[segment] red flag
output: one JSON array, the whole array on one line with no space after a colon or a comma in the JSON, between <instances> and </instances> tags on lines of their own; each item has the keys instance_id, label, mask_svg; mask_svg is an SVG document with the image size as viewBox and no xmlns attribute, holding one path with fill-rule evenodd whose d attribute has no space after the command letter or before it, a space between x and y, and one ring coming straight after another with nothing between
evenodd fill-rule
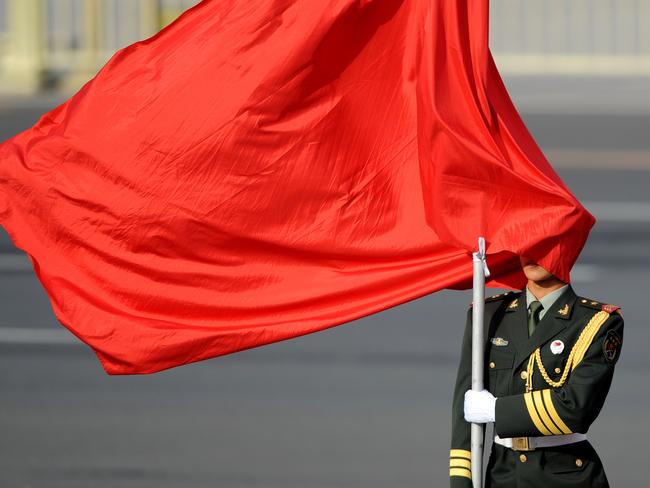
<instances>
[{"instance_id":1,"label":"red flag","mask_svg":"<svg viewBox=\"0 0 650 488\"><path fill-rule=\"evenodd\" d=\"M472 256L479 234L486 237L492 286L519 288L525 283L516 255L526 254L566 281L594 221L553 171L514 110L487 48L488 1L365 0L218 0L202 2L155 36L119 51L90 83L31 128L0 146L0 220L16 245L28 254L59 321L93 349L109 374L148 373L318 331L447 288L471 288Z\"/></svg>"}]
</instances>

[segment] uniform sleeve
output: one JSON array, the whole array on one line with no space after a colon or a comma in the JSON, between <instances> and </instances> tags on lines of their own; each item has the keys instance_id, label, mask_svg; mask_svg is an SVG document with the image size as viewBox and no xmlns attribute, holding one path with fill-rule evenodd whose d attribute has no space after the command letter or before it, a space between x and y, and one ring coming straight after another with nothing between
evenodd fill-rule
<instances>
[{"instance_id":1,"label":"uniform sleeve","mask_svg":"<svg viewBox=\"0 0 650 488\"><path fill-rule=\"evenodd\" d=\"M472 321L472 306L467 313L467 318L463 338L460 362L458 367L452 403L452 428L450 456L450 488L472 488L471 471L471 424L464 420L464 393L471 388L471 343Z\"/></svg>"},{"instance_id":2,"label":"uniform sleeve","mask_svg":"<svg viewBox=\"0 0 650 488\"><path fill-rule=\"evenodd\" d=\"M600 328L585 353L583 358L569 375L566 382L562 387L539 390L528 393L500 397L496 400L495 413L495 432L501 437L513 437L586 433L592 422L596 419L602 408L611 385L615 366L619 356L622 343L624 322L622 315L616 312L609 316ZM536 367L534 375L540 374Z\"/></svg>"}]
</instances>

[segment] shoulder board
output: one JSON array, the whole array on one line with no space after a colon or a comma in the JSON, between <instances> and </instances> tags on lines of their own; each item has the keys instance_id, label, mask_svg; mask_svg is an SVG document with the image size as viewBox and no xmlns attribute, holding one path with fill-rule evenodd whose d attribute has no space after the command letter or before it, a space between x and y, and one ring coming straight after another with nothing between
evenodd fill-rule
<instances>
[{"instance_id":1,"label":"shoulder board","mask_svg":"<svg viewBox=\"0 0 650 488\"><path fill-rule=\"evenodd\" d=\"M578 297L577 302L579 305L590 308L598 310L602 310L602 303L596 300L594 300L587 298L582 297Z\"/></svg>"},{"instance_id":2,"label":"shoulder board","mask_svg":"<svg viewBox=\"0 0 650 488\"><path fill-rule=\"evenodd\" d=\"M609 313L613 313L620 309L621 307L611 304L606 304L599 301L581 297L579 297L577 301L578 304L592 309L605 311Z\"/></svg>"},{"instance_id":3,"label":"shoulder board","mask_svg":"<svg viewBox=\"0 0 650 488\"><path fill-rule=\"evenodd\" d=\"M485 298L485 302L490 302L504 299L509 297L513 295L514 291L508 291L506 292L490 296Z\"/></svg>"},{"instance_id":4,"label":"shoulder board","mask_svg":"<svg viewBox=\"0 0 650 488\"><path fill-rule=\"evenodd\" d=\"M506 291L508 292L501 293L487 297L485 298L485 302L492 302L504 299L511 296L517 292L511 291ZM467 306L472 307L473 303L474 302L470 302Z\"/></svg>"}]
</instances>

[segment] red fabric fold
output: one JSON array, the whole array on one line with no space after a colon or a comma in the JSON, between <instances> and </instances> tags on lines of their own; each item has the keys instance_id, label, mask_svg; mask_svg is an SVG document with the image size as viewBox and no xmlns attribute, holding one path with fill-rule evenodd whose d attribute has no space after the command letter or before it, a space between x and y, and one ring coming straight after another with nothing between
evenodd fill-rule
<instances>
[{"instance_id":1,"label":"red fabric fold","mask_svg":"<svg viewBox=\"0 0 650 488\"><path fill-rule=\"evenodd\" d=\"M525 283L516 256L526 254L566 281L595 220L563 184L529 134L509 98L488 50L488 1L424 2L417 0L249 0L205 0L155 36L118 51L92 81L28 130L0 145L0 221L16 245L27 253L60 322L94 350L109 374L148 373L326 329L445 288L471 288L472 256L479 235L486 236L491 285L517 289Z\"/></svg>"}]
</instances>

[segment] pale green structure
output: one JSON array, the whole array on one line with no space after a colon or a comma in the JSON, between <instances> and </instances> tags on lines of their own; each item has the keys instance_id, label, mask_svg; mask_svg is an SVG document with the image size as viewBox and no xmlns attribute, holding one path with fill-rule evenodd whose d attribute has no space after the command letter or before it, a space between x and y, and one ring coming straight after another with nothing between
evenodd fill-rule
<instances>
[{"instance_id":1,"label":"pale green structure","mask_svg":"<svg viewBox=\"0 0 650 488\"><path fill-rule=\"evenodd\" d=\"M76 89L93 75L117 49L152 35L186 9L196 4L199 0L0 0L0 93L32 93L46 87L54 87L68 91ZM642 0L491 0L491 47L500 70L506 74L589 74L650 75L650 1Z\"/></svg>"},{"instance_id":2,"label":"pale green structure","mask_svg":"<svg viewBox=\"0 0 650 488\"><path fill-rule=\"evenodd\" d=\"M40 14L41 0L10 0L9 4L5 6L2 16L6 19L5 23L6 27L2 40L2 63L0 67L0 78L2 85L7 86L19 91L33 91L40 87L39 75L44 69L44 55L43 50L44 26L42 17Z\"/></svg>"},{"instance_id":3,"label":"pale green structure","mask_svg":"<svg viewBox=\"0 0 650 488\"><path fill-rule=\"evenodd\" d=\"M500 70L509 74L605 75L650 75L650 1L644 0L491 0L491 47Z\"/></svg>"},{"instance_id":4,"label":"pale green structure","mask_svg":"<svg viewBox=\"0 0 650 488\"><path fill-rule=\"evenodd\" d=\"M50 85L68 91L77 89L92 77L117 49L154 34L185 10L198 2L194 0L0 0L0 93L33 93Z\"/></svg>"}]
</instances>

